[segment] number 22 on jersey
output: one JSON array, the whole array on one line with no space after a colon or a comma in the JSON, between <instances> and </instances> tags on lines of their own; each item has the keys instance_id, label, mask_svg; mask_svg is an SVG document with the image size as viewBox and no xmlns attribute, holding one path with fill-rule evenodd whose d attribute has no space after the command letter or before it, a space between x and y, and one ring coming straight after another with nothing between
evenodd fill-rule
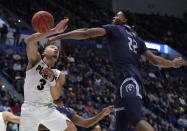
<instances>
[{"instance_id":1,"label":"number 22 on jersey","mask_svg":"<svg viewBox=\"0 0 187 131\"><path fill-rule=\"evenodd\" d=\"M133 53L137 54L137 48L138 48L136 40L135 40L130 37L128 37L129 42L128 43L130 51L135 52Z\"/></svg>"}]
</instances>

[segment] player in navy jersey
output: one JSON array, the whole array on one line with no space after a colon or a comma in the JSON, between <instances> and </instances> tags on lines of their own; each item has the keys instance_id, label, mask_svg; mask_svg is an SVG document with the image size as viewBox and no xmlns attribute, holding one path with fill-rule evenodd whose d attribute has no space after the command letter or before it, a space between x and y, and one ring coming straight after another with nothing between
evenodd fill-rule
<instances>
[{"instance_id":1,"label":"player in navy jersey","mask_svg":"<svg viewBox=\"0 0 187 131\"><path fill-rule=\"evenodd\" d=\"M114 112L114 106L112 106L112 105L105 108L99 113L96 115L92 117L86 119L77 114L77 113L74 109L64 106L61 98L58 98L60 99L54 101L54 102L56 105L56 109L61 113L67 116L74 124L79 126L81 127L88 128L99 122L101 120L106 116L110 114L112 112ZM43 127L45 126L40 125L39 129L41 130L45 130L48 128Z\"/></svg>"},{"instance_id":2,"label":"player in navy jersey","mask_svg":"<svg viewBox=\"0 0 187 131\"><path fill-rule=\"evenodd\" d=\"M168 68L172 67L174 68L178 68L182 66L184 62L181 58L176 58L173 60L167 60L159 56L154 55L152 52L147 49L144 42L132 28L132 24L133 20L130 13L126 13L123 11L119 11L113 19L112 24L104 25L102 27L81 29L76 30L66 33L59 35L49 39L49 43L52 43L58 40L63 39L75 39L79 40L97 37L100 36L105 36L108 38L109 54L112 62L113 70L115 76L116 82L116 93L115 108L120 109L116 114L116 122L115 131L127 131L129 124L133 124L138 131L154 131L153 127L143 119L141 115L142 99L142 93L143 81L140 73L137 67L138 61L141 54L145 55L146 57L153 65L164 68Z\"/></svg>"}]
</instances>

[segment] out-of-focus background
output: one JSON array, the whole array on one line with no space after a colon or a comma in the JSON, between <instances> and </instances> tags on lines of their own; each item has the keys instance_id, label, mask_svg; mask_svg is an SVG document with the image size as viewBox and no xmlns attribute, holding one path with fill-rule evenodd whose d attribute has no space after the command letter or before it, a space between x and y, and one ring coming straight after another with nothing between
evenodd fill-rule
<instances>
[{"instance_id":1,"label":"out-of-focus background","mask_svg":"<svg viewBox=\"0 0 187 131\"><path fill-rule=\"evenodd\" d=\"M170 59L180 56L187 60L187 1L185 0L136 0L1 0L0 3L0 88L0 111L10 111L17 115L20 115L21 105L23 102L23 89L27 59L25 51L27 37L34 32L31 25L31 19L34 13L41 10L49 11L54 17L56 23L62 19L67 17L70 19L67 31L79 28L94 27L98 27L102 25L111 23L112 18L116 12L122 9L134 13L137 21L136 28L137 33L145 40L146 46L152 50L156 54L164 57ZM91 117L99 112L106 106L113 104L115 95L114 93L115 87L113 83L115 83L111 66L108 54L106 37L91 39L85 41L67 40L63 40L57 43L61 48L62 54L56 67L66 74L67 80L64 86L65 91L64 100L64 104L75 109L77 113L85 118ZM144 106L142 110L143 117L154 127L156 131L183 131L187 130L186 89L187 91L187 68L183 66L181 69L161 69L153 66L142 56L139 63L139 67L145 83L145 87L143 93ZM98 123L103 131L114 131L115 115L111 114ZM9 123L6 131L18 131L18 124ZM95 131L94 126L87 129L78 127L79 131ZM134 127L130 124L129 131L135 131ZM42 45L47 41L45 40L39 43Z\"/></svg>"}]
</instances>

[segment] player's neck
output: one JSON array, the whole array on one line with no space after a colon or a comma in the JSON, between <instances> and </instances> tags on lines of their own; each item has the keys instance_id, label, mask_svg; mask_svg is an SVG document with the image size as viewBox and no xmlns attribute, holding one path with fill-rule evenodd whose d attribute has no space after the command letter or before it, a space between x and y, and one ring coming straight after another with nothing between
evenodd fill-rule
<instances>
[{"instance_id":1,"label":"player's neck","mask_svg":"<svg viewBox=\"0 0 187 131\"><path fill-rule=\"evenodd\" d=\"M54 66L54 62L52 60L48 59L45 57L44 56L43 60L46 65L50 68Z\"/></svg>"}]
</instances>

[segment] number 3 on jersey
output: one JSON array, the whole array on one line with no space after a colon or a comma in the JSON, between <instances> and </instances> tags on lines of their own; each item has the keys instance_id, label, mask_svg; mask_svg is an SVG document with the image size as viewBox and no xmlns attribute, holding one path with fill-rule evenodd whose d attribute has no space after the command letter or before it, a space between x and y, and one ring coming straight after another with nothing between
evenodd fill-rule
<instances>
[{"instance_id":1,"label":"number 3 on jersey","mask_svg":"<svg viewBox=\"0 0 187 131\"><path fill-rule=\"evenodd\" d=\"M44 79L40 79L40 85L37 86L38 91L39 90L43 90L46 83L46 80Z\"/></svg>"},{"instance_id":2,"label":"number 3 on jersey","mask_svg":"<svg viewBox=\"0 0 187 131\"><path fill-rule=\"evenodd\" d=\"M137 54L137 50L136 49L138 48L137 43L135 40L129 37L128 36L129 43L128 41L129 48L130 50L136 54Z\"/></svg>"}]
</instances>

